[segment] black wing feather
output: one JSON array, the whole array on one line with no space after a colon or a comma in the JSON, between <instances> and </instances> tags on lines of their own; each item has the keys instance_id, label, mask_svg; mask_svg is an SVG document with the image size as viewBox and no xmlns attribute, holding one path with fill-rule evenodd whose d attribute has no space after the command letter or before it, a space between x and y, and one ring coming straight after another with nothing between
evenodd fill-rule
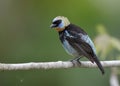
<instances>
[{"instance_id":1,"label":"black wing feather","mask_svg":"<svg viewBox=\"0 0 120 86\"><path fill-rule=\"evenodd\" d=\"M70 36L66 36L66 40L70 43L70 45L76 49L79 53L86 57L93 63L95 62L98 66L102 73L103 74L104 74L104 70L101 64L93 50L91 46L84 40L82 40L80 35L76 34L77 33L73 31L69 31L69 33L73 36L68 37Z\"/></svg>"},{"instance_id":2,"label":"black wing feather","mask_svg":"<svg viewBox=\"0 0 120 86\"><path fill-rule=\"evenodd\" d=\"M79 53L81 53L79 54L86 57L93 63L94 62L93 58L92 58L94 54L92 49L88 43L87 43L81 39L79 38L81 37L76 36L75 38L67 36L66 35L66 39L70 44L71 46L75 48L78 52Z\"/></svg>"}]
</instances>

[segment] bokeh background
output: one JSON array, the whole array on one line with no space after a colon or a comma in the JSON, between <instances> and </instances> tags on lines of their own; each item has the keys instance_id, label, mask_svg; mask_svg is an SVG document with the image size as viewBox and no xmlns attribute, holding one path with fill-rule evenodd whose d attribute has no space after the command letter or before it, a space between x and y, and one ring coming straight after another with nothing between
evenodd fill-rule
<instances>
[{"instance_id":1,"label":"bokeh background","mask_svg":"<svg viewBox=\"0 0 120 86\"><path fill-rule=\"evenodd\" d=\"M65 61L73 58L67 54L63 48L58 38L58 35L56 31L51 29L49 27L53 18L57 16L62 15L68 17L71 22L82 27L89 34L92 39L93 39L97 36L96 26L100 24L104 25L109 34L119 39L120 37L120 28L119 30L120 24L120 0L59 0L6 0L0 0L0 62L7 63L12 63L35 62L39 62L56 61L60 60ZM0 86L109 86L109 79L110 69L108 68L105 69L106 73L103 77L102 75L98 69L88 68L72 68L70 69L65 69L43 70L39 70L17 71L0 71ZM101 57L100 58L102 61Z\"/></svg>"}]
</instances>

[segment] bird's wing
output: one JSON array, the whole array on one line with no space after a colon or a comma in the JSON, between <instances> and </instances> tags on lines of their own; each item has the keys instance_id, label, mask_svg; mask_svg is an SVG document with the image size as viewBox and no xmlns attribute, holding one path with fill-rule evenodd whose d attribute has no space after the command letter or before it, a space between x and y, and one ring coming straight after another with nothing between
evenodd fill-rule
<instances>
[{"instance_id":1,"label":"bird's wing","mask_svg":"<svg viewBox=\"0 0 120 86\"><path fill-rule=\"evenodd\" d=\"M89 36L88 35L83 33L83 34L79 32L71 31L67 32L69 31L64 32L66 33L66 39L72 47L73 47L79 52L83 52L79 54L81 54L86 57L93 63L95 62L98 66L102 73L103 74L104 74L104 70L99 60L96 55L96 51L94 47L94 45Z\"/></svg>"},{"instance_id":2,"label":"bird's wing","mask_svg":"<svg viewBox=\"0 0 120 86\"><path fill-rule=\"evenodd\" d=\"M74 31L68 31L70 32L66 31L65 34L66 32L66 38L73 47L77 47L78 51L81 52L82 52L83 56L87 57L91 62L94 62L93 58L96 53L96 51L94 47L94 45L90 38L87 34L77 33Z\"/></svg>"}]
</instances>

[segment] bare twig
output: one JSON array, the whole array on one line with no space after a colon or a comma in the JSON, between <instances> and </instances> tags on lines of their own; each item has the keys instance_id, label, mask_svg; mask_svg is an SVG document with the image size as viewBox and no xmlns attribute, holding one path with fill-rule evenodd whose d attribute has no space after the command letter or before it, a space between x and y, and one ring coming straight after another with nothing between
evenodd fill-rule
<instances>
[{"instance_id":1,"label":"bare twig","mask_svg":"<svg viewBox=\"0 0 120 86\"><path fill-rule=\"evenodd\" d=\"M68 61L64 62L62 61L58 61L56 62L37 62L23 63L10 64L6 63L0 63L0 70L23 70L38 69L53 69L68 68L76 67L89 68L96 68L97 66L94 62L94 64L89 61L81 61L81 65L77 65L77 61L74 65L72 62ZM101 61L101 62L104 68L105 67L120 67L120 61L118 60L114 61Z\"/></svg>"},{"instance_id":2,"label":"bare twig","mask_svg":"<svg viewBox=\"0 0 120 86\"><path fill-rule=\"evenodd\" d=\"M112 68L111 69L110 82L110 86L120 86L119 84L118 75L118 69L115 67L114 67Z\"/></svg>"}]
</instances>

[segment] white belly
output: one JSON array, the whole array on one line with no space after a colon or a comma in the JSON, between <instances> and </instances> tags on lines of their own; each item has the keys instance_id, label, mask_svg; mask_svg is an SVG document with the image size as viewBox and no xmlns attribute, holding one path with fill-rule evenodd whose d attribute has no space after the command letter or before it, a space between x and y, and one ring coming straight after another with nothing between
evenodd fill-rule
<instances>
[{"instance_id":1,"label":"white belly","mask_svg":"<svg viewBox=\"0 0 120 86\"><path fill-rule=\"evenodd\" d=\"M67 40L66 39L63 43L64 48L68 54L69 54L75 57L79 57L79 55L77 51L69 44Z\"/></svg>"}]
</instances>

